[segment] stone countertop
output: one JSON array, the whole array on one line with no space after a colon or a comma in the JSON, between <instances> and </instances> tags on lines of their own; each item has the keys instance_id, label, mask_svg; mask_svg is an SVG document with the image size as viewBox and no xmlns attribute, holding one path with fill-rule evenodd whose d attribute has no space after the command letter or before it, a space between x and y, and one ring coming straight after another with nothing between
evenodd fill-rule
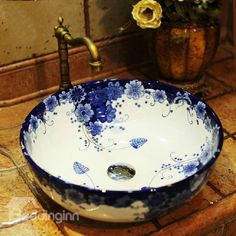
<instances>
[{"instance_id":1,"label":"stone countertop","mask_svg":"<svg viewBox=\"0 0 236 236\"><path fill-rule=\"evenodd\" d=\"M63 212L64 210L50 200L36 189L30 172L20 149L19 142L19 136L20 126L26 116L36 104L37 104L43 99L36 99L10 107L0 108L0 218L0 222L4 222L10 219L15 219L35 212L36 216L12 227L0 229L0 236L23 235L32 235L36 236L41 235L97 235L123 235L180 236L219 236L223 235L228 236L236 236L236 76L233 57L231 51L227 48L220 48L214 62L207 72L207 80L211 88L209 94L203 98L213 108L220 118L224 129L224 143L222 152L207 183L200 193L190 201L179 208L162 217L156 218L149 222L134 224L110 224L88 220L81 217L77 222L69 221L65 222L58 219L52 219L52 213ZM151 68L146 66L133 71L129 71L119 74L114 74L115 77L139 77L148 78L152 77L150 74ZM20 165L20 170L15 167Z\"/></svg>"}]
</instances>

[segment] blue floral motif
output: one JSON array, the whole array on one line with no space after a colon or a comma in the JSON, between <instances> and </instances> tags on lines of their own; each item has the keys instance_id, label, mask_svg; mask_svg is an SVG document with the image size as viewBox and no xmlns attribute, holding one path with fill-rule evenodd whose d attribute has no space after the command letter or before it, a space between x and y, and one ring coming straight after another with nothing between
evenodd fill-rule
<instances>
[{"instance_id":1,"label":"blue floral motif","mask_svg":"<svg viewBox=\"0 0 236 236\"><path fill-rule=\"evenodd\" d=\"M190 162L186 164L183 165L183 171L186 177L190 176L195 173L197 172L197 167L199 163L197 162L199 161L193 161L191 162Z\"/></svg>"},{"instance_id":2,"label":"blue floral motif","mask_svg":"<svg viewBox=\"0 0 236 236\"><path fill-rule=\"evenodd\" d=\"M45 105L47 111L53 112L58 105L58 102L56 97L54 96L50 96L43 101Z\"/></svg>"},{"instance_id":3,"label":"blue floral motif","mask_svg":"<svg viewBox=\"0 0 236 236\"><path fill-rule=\"evenodd\" d=\"M219 131L220 127L216 125L215 125L212 130L212 141L214 144L216 140L219 135Z\"/></svg>"},{"instance_id":4,"label":"blue floral motif","mask_svg":"<svg viewBox=\"0 0 236 236\"><path fill-rule=\"evenodd\" d=\"M96 118L100 121L104 123L104 122L108 122L109 123L113 121L115 119L116 115L116 109L112 107L112 105L108 104L110 105L98 107L96 110Z\"/></svg>"},{"instance_id":5,"label":"blue floral motif","mask_svg":"<svg viewBox=\"0 0 236 236\"><path fill-rule=\"evenodd\" d=\"M154 91L152 95L153 95L153 97L156 102L163 103L167 98L167 96L164 90L158 90Z\"/></svg>"},{"instance_id":6,"label":"blue floral motif","mask_svg":"<svg viewBox=\"0 0 236 236\"><path fill-rule=\"evenodd\" d=\"M100 135L103 129L102 125L100 124L98 123L100 122L93 122L95 123L90 122L89 125L88 129L92 136Z\"/></svg>"},{"instance_id":7,"label":"blue floral motif","mask_svg":"<svg viewBox=\"0 0 236 236\"><path fill-rule=\"evenodd\" d=\"M179 204L183 202L187 199L192 195L191 191L187 190L189 189L185 189L183 190L181 192L181 190L178 192L173 195L175 196L170 197L169 200L168 208L174 207Z\"/></svg>"},{"instance_id":8,"label":"blue floral motif","mask_svg":"<svg viewBox=\"0 0 236 236\"><path fill-rule=\"evenodd\" d=\"M89 122L91 117L95 114L94 113L92 109L90 104L84 104L86 105L79 104L76 109L75 112L75 114L79 122Z\"/></svg>"},{"instance_id":9,"label":"blue floral motif","mask_svg":"<svg viewBox=\"0 0 236 236\"><path fill-rule=\"evenodd\" d=\"M23 133L24 137L23 135L24 139L24 142L29 154L31 155L32 151L32 140L29 132L25 131Z\"/></svg>"},{"instance_id":10,"label":"blue floral motif","mask_svg":"<svg viewBox=\"0 0 236 236\"><path fill-rule=\"evenodd\" d=\"M128 97L128 98L136 100L143 96L144 96L144 86L143 86L141 81L131 81L131 82L126 84L125 86L126 90L125 88L125 93Z\"/></svg>"},{"instance_id":11,"label":"blue floral motif","mask_svg":"<svg viewBox=\"0 0 236 236\"><path fill-rule=\"evenodd\" d=\"M145 138L134 138L136 139L131 139L130 142L130 144L133 148L137 149L144 145L148 140Z\"/></svg>"},{"instance_id":12,"label":"blue floral motif","mask_svg":"<svg viewBox=\"0 0 236 236\"><path fill-rule=\"evenodd\" d=\"M122 86L121 87L119 82L112 83L114 82L109 82L108 85L108 99L111 100L116 100L121 97L122 97L122 96L124 92L124 88Z\"/></svg>"},{"instance_id":13,"label":"blue floral motif","mask_svg":"<svg viewBox=\"0 0 236 236\"><path fill-rule=\"evenodd\" d=\"M209 131L211 131L212 127L211 124L211 120L208 116L204 121L205 125L205 128Z\"/></svg>"},{"instance_id":14,"label":"blue floral motif","mask_svg":"<svg viewBox=\"0 0 236 236\"><path fill-rule=\"evenodd\" d=\"M30 121L31 129L35 132L38 127L38 121L37 117L36 117L32 115L31 116Z\"/></svg>"},{"instance_id":15,"label":"blue floral motif","mask_svg":"<svg viewBox=\"0 0 236 236\"><path fill-rule=\"evenodd\" d=\"M129 196L126 195L122 197L117 199L116 204L115 202L114 206L119 207L126 207L128 205L132 204L133 201L132 200Z\"/></svg>"},{"instance_id":16,"label":"blue floral motif","mask_svg":"<svg viewBox=\"0 0 236 236\"><path fill-rule=\"evenodd\" d=\"M183 104L185 102L191 105L192 103L191 99L189 98L189 94L188 92L184 92L183 95L181 92L177 92L176 95L176 96L173 101L173 103L179 103L181 102Z\"/></svg>"},{"instance_id":17,"label":"blue floral motif","mask_svg":"<svg viewBox=\"0 0 236 236\"><path fill-rule=\"evenodd\" d=\"M147 205L150 206L148 205L154 206L152 205L157 205L161 204L161 207L164 202L165 204L166 198L167 196L164 194L156 193L152 193L154 194L150 194L146 200L144 201L146 205Z\"/></svg>"},{"instance_id":18,"label":"blue floral motif","mask_svg":"<svg viewBox=\"0 0 236 236\"><path fill-rule=\"evenodd\" d=\"M84 194L72 188L71 189L67 189L65 192L64 197L66 199L68 199L72 201L77 204L80 204L84 202L85 198Z\"/></svg>"},{"instance_id":19,"label":"blue floral motif","mask_svg":"<svg viewBox=\"0 0 236 236\"><path fill-rule=\"evenodd\" d=\"M99 196L95 194L91 195L89 195L88 200L88 202L89 204L100 205L105 203L105 198L101 196Z\"/></svg>"},{"instance_id":20,"label":"blue floral motif","mask_svg":"<svg viewBox=\"0 0 236 236\"><path fill-rule=\"evenodd\" d=\"M202 165L205 165L212 157L212 152L210 144L209 143L200 155L199 160Z\"/></svg>"},{"instance_id":21,"label":"blue floral motif","mask_svg":"<svg viewBox=\"0 0 236 236\"><path fill-rule=\"evenodd\" d=\"M70 99L71 93L69 92L62 91L60 95L59 93L59 100L61 104L64 104Z\"/></svg>"},{"instance_id":22,"label":"blue floral motif","mask_svg":"<svg viewBox=\"0 0 236 236\"><path fill-rule=\"evenodd\" d=\"M107 122L109 122L109 123L113 121L115 119L116 115L116 109L114 108L110 105L109 106L108 104L106 113L107 115Z\"/></svg>"},{"instance_id":23,"label":"blue floral motif","mask_svg":"<svg viewBox=\"0 0 236 236\"><path fill-rule=\"evenodd\" d=\"M83 100L84 100L86 94L84 90L84 88L83 88L79 85L77 86L76 86L69 90L69 101L73 103L78 103L82 101Z\"/></svg>"},{"instance_id":24,"label":"blue floral motif","mask_svg":"<svg viewBox=\"0 0 236 236\"><path fill-rule=\"evenodd\" d=\"M203 102L199 101L195 107L195 110L198 118L203 119L204 119L206 112L206 106Z\"/></svg>"},{"instance_id":25,"label":"blue floral motif","mask_svg":"<svg viewBox=\"0 0 236 236\"><path fill-rule=\"evenodd\" d=\"M91 104L92 105L96 107L104 105L107 102L108 98L107 88L99 88L95 90L94 90L90 92L89 91L88 98Z\"/></svg>"},{"instance_id":26,"label":"blue floral motif","mask_svg":"<svg viewBox=\"0 0 236 236\"><path fill-rule=\"evenodd\" d=\"M74 162L73 167L74 171L78 174L83 174L89 171L89 168L78 162Z\"/></svg>"}]
</instances>

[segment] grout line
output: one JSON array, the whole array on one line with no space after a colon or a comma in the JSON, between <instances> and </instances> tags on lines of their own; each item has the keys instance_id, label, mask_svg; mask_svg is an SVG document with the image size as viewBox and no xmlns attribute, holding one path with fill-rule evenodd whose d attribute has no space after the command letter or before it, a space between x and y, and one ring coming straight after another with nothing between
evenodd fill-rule
<instances>
[{"instance_id":1,"label":"grout line","mask_svg":"<svg viewBox=\"0 0 236 236\"><path fill-rule=\"evenodd\" d=\"M233 139L236 140L236 133L233 133L232 136Z\"/></svg>"},{"instance_id":2,"label":"grout line","mask_svg":"<svg viewBox=\"0 0 236 236\"><path fill-rule=\"evenodd\" d=\"M226 95L234 93L234 92L232 89L231 91L225 92L221 94L216 95L205 99L205 101L209 101L217 98L222 97Z\"/></svg>"},{"instance_id":3,"label":"grout line","mask_svg":"<svg viewBox=\"0 0 236 236\"><path fill-rule=\"evenodd\" d=\"M232 60L234 57L234 55L230 55L227 57L223 58L216 61L214 61L210 64L209 68L210 67L213 65L219 64L229 60Z\"/></svg>"},{"instance_id":4,"label":"grout line","mask_svg":"<svg viewBox=\"0 0 236 236\"><path fill-rule=\"evenodd\" d=\"M206 75L210 77L223 85L231 90L233 90L235 89L223 81L219 80L215 75L208 71L206 71Z\"/></svg>"},{"instance_id":5,"label":"grout line","mask_svg":"<svg viewBox=\"0 0 236 236\"><path fill-rule=\"evenodd\" d=\"M227 130L223 128L223 132L227 135L225 136L224 137L223 139L225 140L231 137L231 135Z\"/></svg>"},{"instance_id":6,"label":"grout line","mask_svg":"<svg viewBox=\"0 0 236 236\"><path fill-rule=\"evenodd\" d=\"M173 219L175 220L169 222L169 223L161 225L161 229L158 230L160 230L165 228L177 222L185 219L192 215L193 215L202 210L204 210L211 206L212 205L208 205L208 206L199 210L200 209L197 209L191 212L176 219Z\"/></svg>"},{"instance_id":7,"label":"grout line","mask_svg":"<svg viewBox=\"0 0 236 236\"><path fill-rule=\"evenodd\" d=\"M156 233L160 230L156 229L158 230L154 230L148 233L144 234L142 235L144 236L150 236L154 233Z\"/></svg>"},{"instance_id":8,"label":"grout line","mask_svg":"<svg viewBox=\"0 0 236 236\"><path fill-rule=\"evenodd\" d=\"M231 135L230 134L224 127L223 130L227 135Z\"/></svg>"},{"instance_id":9,"label":"grout line","mask_svg":"<svg viewBox=\"0 0 236 236\"><path fill-rule=\"evenodd\" d=\"M226 52L230 53L234 58L234 53L231 51L233 51L233 47L232 45L232 49L227 48L227 46L225 45L223 46L222 44L222 50L223 48Z\"/></svg>"},{"instance_id":10,"label":"grout line","mask_svg":"<svg viewBox=\"0 0 236 236\"><path fill-rule=\"evenodd\" d=\"M185 216L173 221L174 222L172 222L168 224L164 225L162 229L165 230L163 229L167 228L172 225L176 224L180 221L183 221L187 218L195 215L196 214L200 213L198 212L206 211L208 209L213 207L215 205L209 205L208 207L198 210L195 211ZM230 198L230 197L236 194L236 191L233 192L228 195L223 199L219 200L217 203L218 205L221 201L225 200L226 201L228 200L225 198ZM226 222L223 223L226 224L233 221L231 219L226 221Z\"/></svg>"},{"instance_id":11,"label":"grout line","mask_svg":"<svg viewBox=\"0 0 236 236\"><path fill-rule=\"evenodd\" d=\"M213 190L219 195L223 198L228 197L224 194L211 183L208 181L207 183L207 187L208 185L211 189L212 187L212 191Z\"/></svg>"},{"instance_id":12,"label":"grout line","mask_svg":"<svg viewBox=\"0 0 236 236\"><path fill-rule=\"evenodd\" d=\"M159 230L164 227L159 223L159 222L157 218L153 219L150 221L156 226L157 230Z\"/></svg>"},{"instance_id":13,"label":"grout line","mask_svg":"<svg viewBox=\"0 0 236 236\"><path fill-rule=\"evenodd\" d=\"M226 229L226 224L223 224L223 229L222 236L226 236L226 235L227 231L226 233L227 227Z\"/></svg>"},{"instance_id":14,"label":"grout line","mask_svg":"<svg viewBox=\"0 0 236 236\"><path fill-rule=\"evenodd\" d=\"M234 59L234 55L230 55L226 57L212 62L210 66L225 62L225 61L229 60ZM227 52L228 54L228 51Z\"/></svg>"}]
</instances>

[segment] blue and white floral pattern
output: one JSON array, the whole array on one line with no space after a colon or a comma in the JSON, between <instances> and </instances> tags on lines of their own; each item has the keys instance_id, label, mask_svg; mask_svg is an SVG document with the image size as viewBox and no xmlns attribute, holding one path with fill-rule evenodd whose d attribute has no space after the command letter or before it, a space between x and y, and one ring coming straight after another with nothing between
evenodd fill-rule
<instances>
[{"instance_id":1,"label":"blue and white floral pattern","mask_svg":"<svg viewBox=\"0 0 236 236\"><path fill-rule=\"evenodd\" d=\"M78 174L83 174L89 171L89 168L78 162L74 162L73 167L74 171Z\"/></svg>"},{"instance_id":2,"label":"blue and white floral pattern","mask_svg":"<svg viewBox=\"0 0 236 236\"><path fill-rule=\"evenodd\" d=\"M79 85L78 86L74 86L73 89L70 89L68 94L69 102L71 102L75 104L76 104L82 101L83 100L84 100L86 94L83 88ZM67 98L66 99L67 101Z\"/></svg>"},{"instance_id":3,"label":"blue and white floral pattern","mask_svg":"<svg viewBox=\"0 0 236 236\"><path fill-rule=\"evenodd\" d=\"M66 104L66 101L67 103L69 99L70 101L70 96L71 96L70 92L68 92L62 91L60 95L59 93L59 100L60 104Z\"/></svg>"},{"instance_id":4,"label":"blue and white floral pattern","mask_svg":"<svg viewBox=\"0 0 236 236\"><path fill-rule=\"evenodd\" d=\"M44 102L46 110L47 111L53 112L58 105L58 101L56 97L55 96L51 96L47 98L44 100Z\"/></svg>"},{"instance_id":5,"label":"blue and white floral pattern","mask_svg":"<svg viewBox=\"0 0 236 236\"><path fill-rule=\"evenodd\" d=\"M103 129L102 125L98 122L97 121L93 123L91 122L90 121L88 129L89 133L93 136L96 136L101 134Z\"/></svg>"},{"instance_id":6,"label":"blue and white floral pattern","mask_svg":"<svg viewBox=\"0 0 236 236\"><path fill-rule=\"evenodd\" d=\"M188 126L201 124L207 131L209 135L199 148L199 152L186 155L173 150L169 155L169 160L158 167L153 166L152 179L147 179L147 184L133 194L133 190L120 192L114 191L107 194L100 189L95 179L89 177L94 166L87 165L86 159L77 159L70 164L73 175L79 178L87 178L92 184L92 189L86 181L79 186L71 185L57 177L47 175L37 167L33 169L42 185L49 187L57 192L61 197L59 203L69 202L71 204L78 204L79 208L83 210L88 206L98 210L100 205L111 207L114 211L124 209L134 212L132 217L133 221L140 221L150 219L156 215L167 211L180 204L194 194L201 186L207 177L208 169L220 152L221 146L219 139L222 132L220 124L206 104L200 101L187 92L166 86L156 82L148 82L120 80L105 80L107 81L94 82L72 87L48 97L35 109L31 112L22 128L21 146L26 157L31 160L33 146L37 139L37 131L43 135L47 133L47 128L54 125L54 119L57 115L57 107L67 105L71 108L64 116L78 129L78 135L84 145L80 150L86 150L90 148L95 148L94 153L103 151L107 153L118 150L128 148L134 153L145 150L152 141L143 135L135 135L127 140L126 146L119 147L117 140L109 139L107 147L100 142L106 132L110 131L123 134L127 129L125 123L129 118L128 114L122 113L120 108L128 101L139 110L145 105L148 109L163 107L161 119L165 119L186 106L186 121ZM183 176L182 181L158 188L154 188L152 184L155 180L160 183L172 178L173 172Z\"/></svg>"},{"instance_id":7,"label":"blue and white floral pattern","mask_svg":"<svg viewBox=\"0 0 236 236\"><path fill-rule=\"evenodd\" d=\"M119 82L118 82L109 82L108 85L107 89L108 91L107 90L108 94L108 99L111 100L118 100L116 99L121 98L124 92L124 88L122 86L121 87Z\"/></svg>"},{"instance_id":8,"label":"blue and white floral pattern","mask_svg":"<svg viewBox=\"0 0 236 236\"><path fill-rule=\"evenodd\" d=\"M203 102L199 101L195 107L196 113L198 118L200 119L204 119L206 112L206 106Z\"/></svg>"},{"instance_id":9,"label":"blue and white floral pattern","mask_svg":"<svg viewBox=\"0 0 236 236\"><path fill-rule=\"evenodd\" d=\"M85 123L90 121L90 118L93 116L94 112L92 109L90 104L83 104L85 105L79 104L76 109L75 112L75 114L79 122Z\"/></svg>"},{"instance_id":10,"label":"blue and white floral pattern","mask_svg":"<svg viewBox=\"0 0 236 236\"><path fill-rule=\"evenodd\" d=\"M194 161L192 161L187 163L183 165L183 171L186 177L190 176L197 172L197 167L199 164L200 163L196 160Z\"/></svg>"},{"instance_id":11,"label":"blue and white floral pattern","mask_svg":"<svg viewBox=\"0 0 236 236\"><path fill-rule=\"evenodd\" d=\"M143 86L141 81L131 81L131 82L126 84L125 86L126 90L125 88L125 93L129 99L132 99L137 100L141 97L144 96L145 91L144 86Z\"/></svg>"},{"instance_id":12,"label":"blue and white floral pattern","mask_svg":"<svg viewBox=\"0 0 236 236\"><path fill-rule=\"evenodd\" d=\"M154 101L161 103L164 103L162 102L166 101L167 97L166 92L164 90L160 90L156 89L158 90L154 91L152 95L153 95Z\"/></svg>"},{"instance_id":13,"label":"blue and white floral pattern","mask_svg":"<svg viewBox=\"0 0 236 236\"><path fill-rule=\"evenodd\" d=\"M31 115L30 121L31 129L35 132L38 127L38 118L33 115Z\"/></svg>"},{"instance_id":14,"label":"blue and white floral pattern","mask_svg":"<svg viewBox=\"0 0 236 236\"><path fill-rule=\"evenodd\" d=\"M90 92L89 91L88 97L89 101L92 106L99 107L105 104L106 104L106 103L108 99L108 89L106 88L98 88L94 90Z\"/></svg>"}]
</instances>

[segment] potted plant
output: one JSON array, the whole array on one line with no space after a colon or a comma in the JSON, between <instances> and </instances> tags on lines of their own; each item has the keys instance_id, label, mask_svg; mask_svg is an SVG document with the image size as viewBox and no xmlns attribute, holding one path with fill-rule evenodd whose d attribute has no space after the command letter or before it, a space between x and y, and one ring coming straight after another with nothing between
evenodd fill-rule
<instances>
[{"instance_id":1,"label":"potted plant","mask_svg":"<svg viewBox=\"0 0 236 236\"><path fill-rule=\"evenodd\" d=\"M133 6L132 15L138 26L144 29L152 29L152 35L151 50L159 71L161 78L171 83L192 91L193 92L199 92L204 86L204 79L203 74L209 64L214 57L218 44L220 32L219 22L220 0L142 0L140 1L132 1Z\"/></svg>"}]
</instances>

